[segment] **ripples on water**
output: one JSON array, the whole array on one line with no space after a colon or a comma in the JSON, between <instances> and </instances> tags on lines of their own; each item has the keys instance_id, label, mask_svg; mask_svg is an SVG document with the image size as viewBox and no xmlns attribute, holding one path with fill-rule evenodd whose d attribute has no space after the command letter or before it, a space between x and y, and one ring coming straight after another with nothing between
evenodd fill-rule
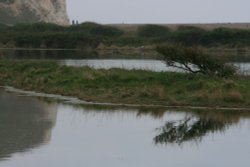
<instances>
[{"instance_id":1,"label":"ripples on water","mask_svg":"<svg viewBox=\"0 0 250 167\"><path fill-rule=\"evenodd\" d=\"M248 167L250 164L249 158L250 154L250 112L230 111L187 111L183 110L179 111L169 110L158 108L122 108L118 107L86 105L86 106L67 104L50 99L39 97L31 97L23 94L9 93L0 89L0 167L31 167L58 166L62 167L75 166L87 166L96 167L105 166L109 167L124 166L150 167L155 166L162 167L169 166L176 167L180 166L193 167L207 166Z\"/></svg>"}]
</instances>

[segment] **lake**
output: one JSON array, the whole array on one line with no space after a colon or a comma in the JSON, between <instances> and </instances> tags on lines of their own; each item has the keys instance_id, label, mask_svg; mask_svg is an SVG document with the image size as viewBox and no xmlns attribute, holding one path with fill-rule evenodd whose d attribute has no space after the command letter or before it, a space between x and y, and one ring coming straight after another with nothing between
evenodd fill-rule
<instances>
[{"instance_id":1,"label":"lake","mask_svg":"<svg viewBox=\"0 0 250 167\"><path fill-rule=\"evenodd\" d=\"M10 92L0 88L0 167L37 167L52 166L67 167L71 166L98 167L126 167L130 166L141 167L167 167L165 166L178 167L182 166L189 167L224 167L250 167L250 147L249 143L250 139L250 112L234 110L236 111L195 110L154 108L135 108L94 105L84 105L69 103L67 99L61 100L30 95L25 93Z\"/></svg>"},{"instance_id":2,"label":"lake","mask_svg":"<svg viewBox=\"0 0 250 167\"><path fill-rule=\"evenodd\" d=\"M82 51L68 50L4 50L0 51L0 58L3 59L28 60L35 60L39 61L44 60L50 60L55 61L62 65L80 67L84 66L88 66L97 69L102 69L119 68L131 70L133 69L140 70L146 70L158 72L170 71L173 72L182 72L182 70L175 68L166 66L166 64L159 58L157 59L154 54L151 58L148 54L146 57L142 54L132 55L117 54L105 55L101 55L97 53L87 53ZM238 69L239 73L246 75L250 74L250 52L229 52L224 51L220 52L214 52L210 54L217 55L222 55L226 57L227 61L235 65Z\"/></svg>"}]
</instances>

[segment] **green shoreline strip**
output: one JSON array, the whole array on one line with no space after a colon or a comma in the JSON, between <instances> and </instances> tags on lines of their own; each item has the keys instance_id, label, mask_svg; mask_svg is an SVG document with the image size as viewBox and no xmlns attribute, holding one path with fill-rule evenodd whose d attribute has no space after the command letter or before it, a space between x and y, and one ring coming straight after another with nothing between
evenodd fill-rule
<instances>
[{"instance_id":1,"label":"green shoreline strip","mask_svg":"<svg viewBox=\"0 0 250 167\"><path fill-rule=\"evenodd\" d=\"M250 81L248 77L238 76L227 78L209 77L201 75L196 75L165 72L154 72L138 70L124 70L120 69L100 70L93 69L86 67L81 68L61 66L54 62L46 61L16 61L0 60L0 85L11 86L26 90L33 90L33 91L71 96L87 101L109 103L140 104L175 106L195 106L218 107L250 107Z\"/></svg>"}]
</instances>

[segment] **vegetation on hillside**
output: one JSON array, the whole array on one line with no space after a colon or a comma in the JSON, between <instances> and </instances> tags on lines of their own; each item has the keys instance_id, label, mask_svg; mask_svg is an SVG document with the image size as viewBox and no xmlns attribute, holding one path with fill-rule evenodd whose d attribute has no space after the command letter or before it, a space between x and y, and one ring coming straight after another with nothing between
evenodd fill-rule
<instances>
[{"instance_id":1,"label":"vegetation on hillside","mask_svg":"<svg viewBox=\"0 0 250 167\"><path fill-rule=\"evenodd\" d=\"M19 24L12 26L7 26L0 24L0 46L4 47L33 48L69 48L73 49L80 48L84 49L89 48L95 48L101 43L107 46L117 45L120 46L131 46L135 47L149 45L156 45L164 43L179 43L186 46L195 46L197 45L207 47L250 47L250 30L219 28L212 30L205 30L200 28L187 26L181 26L175 30L172 30L164 26L156 25L142 25L134 32L127 32L117 28L110 26L87 22L81 24L77 24L69 26L63 26L47 23Z\"/></svg>"},{"instance_id":2,"label":"vegetation on hillside","mask_svg":"<svg viewBox=\"0 0 250 167\"><path fill-rule=\"evenodd\" d=\"M137 35L138 37L147 38L161 38L165 37L169 34L170 30L170 29L167 28L162 26L156 25L143 25L145 26L141 26L138 28Z\"/></svg>"},{"instance_id":3,"label":"vegetation on hillside","mask_svg":"<svg viewBox=\"0 0 250 167\"><path fill-rule=\"evenodd\" d=\"M0 32L1 34L0 39L0 43L1 43L7 47L32 48L73 48L71 49L80 48L96 48L100 42L105 42L107 38L110 40L117 37L122 35L123 33L122 31L115 28L100 25L93 23L85 23L77 25L74 25L67 27L57 25L48 23L37 23L35 24L17 24L16 26L6 27L0 27Z\"/></svg>"}]
</instances>

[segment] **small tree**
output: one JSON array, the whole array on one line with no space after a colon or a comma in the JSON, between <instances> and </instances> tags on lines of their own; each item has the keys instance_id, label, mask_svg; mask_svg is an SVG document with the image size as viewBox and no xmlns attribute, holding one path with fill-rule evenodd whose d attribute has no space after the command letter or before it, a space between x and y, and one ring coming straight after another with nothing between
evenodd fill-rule
<instances>
[{"instance_id":1,"label":"small tree","mask_svg":"<svg viewBox=\"0 0 250 167\"><path fill-rule=\"evenodd\" d=\"M156 48L157 51L163 55L167 65L170 66L178 68L188 72L196 74L198 73L206 75L228 76L232 75L236 72L236 68L222 60L222 58L217 57L206 54L200 49L196 48L187 47L180 45L161 45Z\"/></svg>"}]
</instances>

